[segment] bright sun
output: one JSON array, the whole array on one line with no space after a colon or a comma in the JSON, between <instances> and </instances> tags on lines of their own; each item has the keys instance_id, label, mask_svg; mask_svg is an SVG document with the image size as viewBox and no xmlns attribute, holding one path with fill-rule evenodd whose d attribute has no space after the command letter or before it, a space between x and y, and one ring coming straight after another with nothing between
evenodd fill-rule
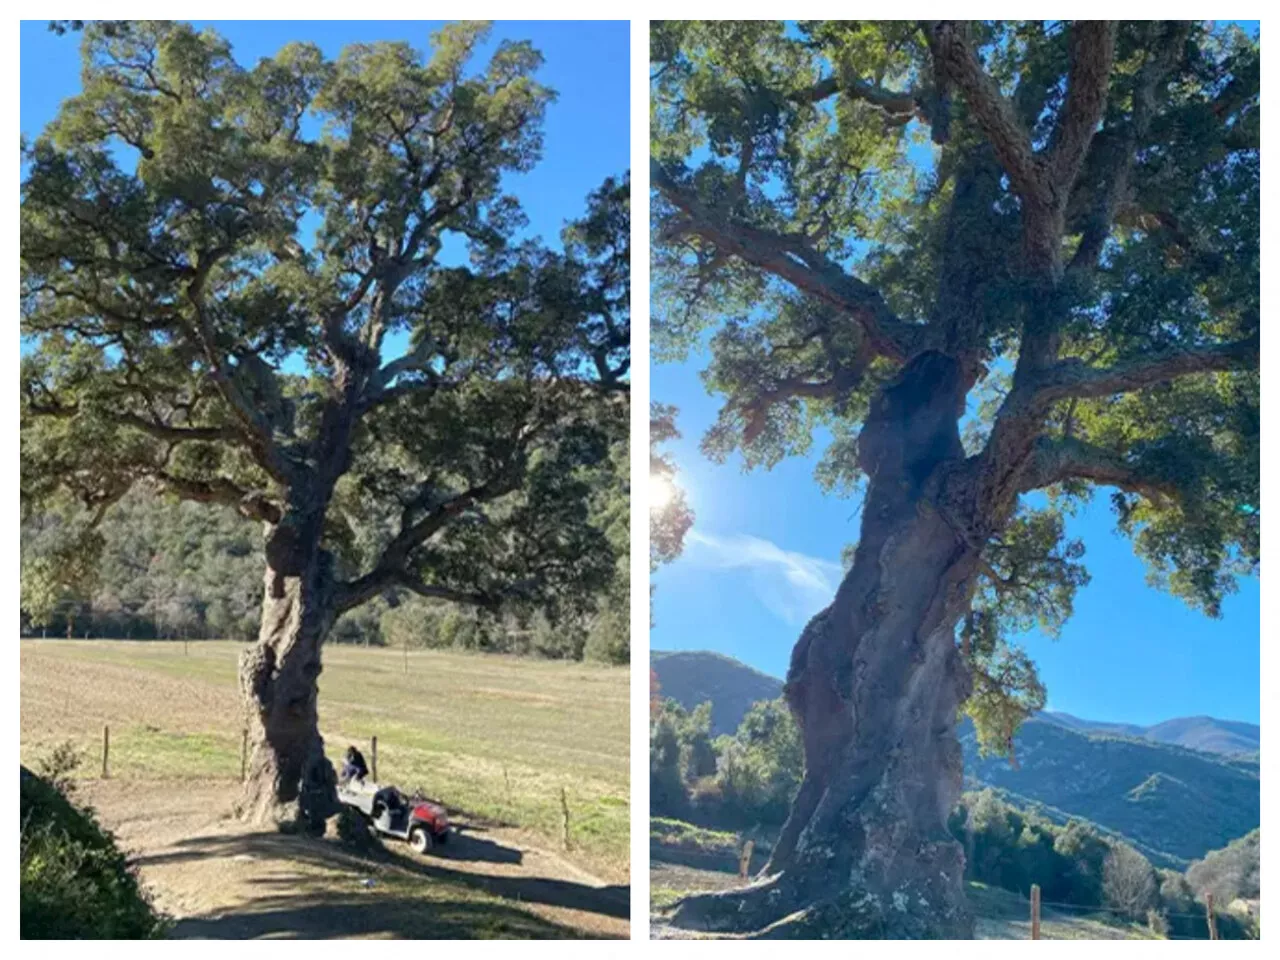
<instances>
[{"instance_id":1,"label":"bright sun","mask_svg":"<svg viewBox=\"0 0 1280 960\"><path fill-rule=\"evenodd\" d=\"M675 491L673 484L667 477L657 474L651 474L649 480L649 505L651 510L663 509L674 497Z\"/></svg>"}]
</instances>

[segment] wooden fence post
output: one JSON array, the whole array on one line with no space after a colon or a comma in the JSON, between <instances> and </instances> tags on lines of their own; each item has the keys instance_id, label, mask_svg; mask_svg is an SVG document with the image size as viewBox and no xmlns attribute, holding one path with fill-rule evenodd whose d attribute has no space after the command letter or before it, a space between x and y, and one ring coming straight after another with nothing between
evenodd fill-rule
<instances>
[{"instance_id":1,"label":"wooden fence post","mask_svg":"<svg viewBox=\"0 0 1280 960\"><path fill-rule=\"evenodd\" d=\"M1031 939L1036 940L1040 940L1041 891L1038 884L1033 884L1030 889L1031 899Z\"/></svg>"},{"instance_id":2,"label":"wooden fence post","mask_svg":"<svg viewBox=\"0 0 1280 960\"><path fill-rule=\"evenodd\" d=\"M1214 909L1214 897L1212 892L1205 892L1206 916L1210 940L1215 940L1219 939L1216 924L1216 919Z\"/></svg>"},{"instance_id":3,"label":"wooden fence post","mask_svg":"<svg viewBox=\"0 0 1280 960\"><path fill-rule=\"evenodd\" d=\"M564 849L568 851L570 844L569 808L567 802L566 789L562 786L560 792L560 796L562 819L562 844Z\"/></svg>"},{"instance_id":4,"label":"wooden fence post","mask_svg":"<svg viewBox=\"0 0 1280 960\"><path fill-rule=\"evenodd\" d=\"M754 840L747 840L740 854L739 869L739 873L740 879L745 880L749 879L750 863L754 850Z\"/></svg>"},{"instance_id":5,"label":"wooden fence post","mask_svg":"<svg viewBox=\"0 0 1280 960\"><path fill-rule=\"evenodd\" d=\"M378 756L377 749L377 736L373 735L371 742L371 776L374 783L378 783L377 770L377 760Z\"/></svg>"},{"instance_id":6,"label":"wooden fence post","mask_svg":"<svg viewBox=\"0 0 1280 960\"><path fill-rule=\"evenodd\" d=\"M241 782L244 783L247 776L247 742L248 734L247 725L242 728L241 770Z\"/></svg>"},{"instance_id":7,"label":"wooden fence post","mask_svg":"<svg viewBox=\"0 0 1280 960\"><path fill-rule=\"evenodd\" d=\"M106 780L109 776L108 758L109 754L109 726L104 724L103 733L102 764L102 778Z\"/></svg>"}]
</instances>

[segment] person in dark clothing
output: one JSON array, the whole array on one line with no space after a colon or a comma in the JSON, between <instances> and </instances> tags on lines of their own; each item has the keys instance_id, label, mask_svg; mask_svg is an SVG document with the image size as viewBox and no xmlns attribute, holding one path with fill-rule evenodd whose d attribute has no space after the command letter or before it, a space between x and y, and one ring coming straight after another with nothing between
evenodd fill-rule
<instances>
[{"instance_id":1,"label":"person in dark clothing","mask_svg":"<svg viewBox=\"0 0 1280 960\"><path fill-rule=\"evenodd\" d=\"M344 783L348 783L354 780L362 783L368 775L368 769L364 758L358 749L353 746L349 746L346 752L345 760L340 779Z\"/></svg>"}]
</instances>

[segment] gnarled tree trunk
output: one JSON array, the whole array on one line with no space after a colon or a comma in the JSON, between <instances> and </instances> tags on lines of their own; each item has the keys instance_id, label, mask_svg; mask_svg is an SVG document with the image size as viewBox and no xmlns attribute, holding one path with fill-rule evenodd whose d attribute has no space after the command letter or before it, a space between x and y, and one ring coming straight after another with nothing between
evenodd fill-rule
<instances>
[{"instance_id":1,"label":"gnarled tree trunk","mask_svg":"<svg viewBox=\"0 0 1280 960\"><path fill-rule=\"evenodd\" d=\"M240 817L256 822L291 822L310 830L322 830L326 818L337 812L336 775L326 756L318 727L317 697L321 660L321 647L336 617L332 557L318 546L318 536L298 530L312 525L291 523L288 517L268 535L264 601L259 640L242 655L239 676L247 714L249 759L247 777L238 806Z\"/></svg>"},{"instance_id":2,"label":"gnarled tree trunk","mask_svg":"<svg viewBox=\"0 0 1280 960\"><path fill-rule=\"evenodd\" d=\"M869 477L860 541L852 564L832 604L809 623L794 650L784 692L803 733L806 767L803 783L763 877L745 890L690 897L677 908L675 924L773 937L832 938L965 938L973 935L963 889L964 852L947 831L946 822L962 787L962 756L955 732L957 708L969 694L969 677L955 642L955 626L970 602L977 555L943 505L947 473L964 459L957 428L965 385L957 363L941 354L925 354L913 361L882 394L868 416L858 456Z\"/></svg>"}]
</instances>

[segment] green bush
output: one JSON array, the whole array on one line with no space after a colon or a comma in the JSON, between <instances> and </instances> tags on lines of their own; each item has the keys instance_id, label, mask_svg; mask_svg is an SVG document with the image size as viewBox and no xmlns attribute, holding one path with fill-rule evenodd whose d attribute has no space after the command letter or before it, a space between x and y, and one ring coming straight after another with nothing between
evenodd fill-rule
<instances>
[{"instance_id":1,"label":"green bush","mask_svg":"<svg viewBox=\"0 0 1280 960\"><path fill-rule=\"evenodd\" d=\"M116 847L112 835L99 826L90 810L76 807L55 786L22 767L21 772L20 805L20 930L22 939L144 939L164 936L167 925L165 919L156 913L125 856Z\"/></svg>"}]
</instances>

